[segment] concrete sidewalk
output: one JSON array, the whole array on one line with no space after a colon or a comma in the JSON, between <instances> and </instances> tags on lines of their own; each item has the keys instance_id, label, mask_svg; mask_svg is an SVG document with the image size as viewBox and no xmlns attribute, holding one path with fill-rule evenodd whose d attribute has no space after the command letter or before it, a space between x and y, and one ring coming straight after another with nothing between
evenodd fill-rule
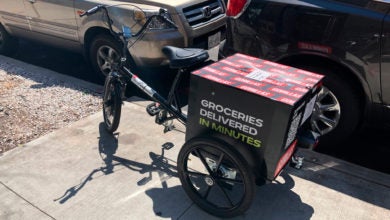
<instances>
[{"instance_id":1,"label":"concrete sidewalk","mask_svg":"<svg viewBox=\"0 0 390 220\"><path fill-rule=\"evenodd\" d=\"M147 115L144 108L147 102L143 101L126 102L123 108L121 123L115 138L106 133L102 121L102 113L100 112L33 141L0 157L0 219L182 219L217 219L197 208L182 190L178 177L175 163L178 152L184 141L184 127L176 123L179 129L164 134L162 127L154 124L154 118ZM287 169L275 182L258 188L252 207L246 214L234 219L363 219L390 219L390 176L313 152L302 151L307 160L302 170ZM164 151L162 145L168 142L174 143L175 147Z\"/></svg>"}]
</instances>

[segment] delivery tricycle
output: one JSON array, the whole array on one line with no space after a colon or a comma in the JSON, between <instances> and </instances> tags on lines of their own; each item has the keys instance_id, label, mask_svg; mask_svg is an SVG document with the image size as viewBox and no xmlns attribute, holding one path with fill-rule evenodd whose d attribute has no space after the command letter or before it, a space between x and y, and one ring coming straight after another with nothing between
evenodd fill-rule
<instances>
[{"instance_id":1,"label":"delivery tricycle","mask_svg":"<svg viewBox=\"0 0 390 220\"><path fill-rule=\"evenodd\" d=\"M115 132L119 125L122 103L125 98L125 89L128 84L135 85L154 102L146 107L147 114L155 117L155 122L164 126L165 133L175 128L172 121L176 120L186 125L185 143L180 149L177 160L177 170L183 189L194 202L205 211L220 217L231 217L244 213L252 203L256 185L262 185L275 179L292 158L295 166L299 168L302 164L302 158L294 156L298 143L299 136L302 130L306 131L305 125L315 107L315 100L321 89L322 76L309 72L241 54L237 54L214 62L207 62L209 55L206 49L188 48L180 48L166 46L161 49L169 60L170 67L177 70L168 95L165 97L144 82L126 66L128 44L129 39L140 38L153 20L165 22L175 28L175 23L169 19L167 10L161 9L158 14L149 17L137 32L133 34L131 28L123 26L121 31L114 31L109 12L109 6L99 5L79 15L84 16L102 12L106 18L110 32L123 46L120 61L105 78L103 99L103 117L108 132ZM188 112L183 111L177 91L181 78L186 74L190 74L190 85L188 97ZM318 137L313 134L310 143L316 143Z\"/></svg>"}]
</instances>

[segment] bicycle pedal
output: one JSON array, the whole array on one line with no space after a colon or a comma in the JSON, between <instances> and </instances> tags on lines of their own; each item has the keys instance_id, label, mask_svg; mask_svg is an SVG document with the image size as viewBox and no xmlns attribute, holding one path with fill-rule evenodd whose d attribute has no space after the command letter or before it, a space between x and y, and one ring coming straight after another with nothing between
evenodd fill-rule
<instances>
[{"instance_id":1,"label":"bicycle pedal","mask_svg":"<svg viewBox=\"0 0 390 220\"><path fill-rule=\"evenodd\" d=\"M163 144L162 147L163 149L168 150L174 147L174 144L171 142L167 142Z\"/></svg>"},{"instance_id":2,"label":"bicycle pedal","mask_svg":"<svg viewBox=\"0 0 390 220\"><path fill-rule=\"evenodd\" d=\"M304 160L304 157L300 156L293 155L290 161L290 166L298 170L302 168Z\"/></svg>"},{"instance_id":3,"label":"bicycle pedal","mask_svg":"<svg viewBox=\"0 0 390 220\"><path fill-rule=\"evenodd\" d=\"M152 103L148 105L147 105L146 109L147 113L151 116L154 116L158 114L161 110L157 104L158 103Z\"/></svg>"}]
</instances>

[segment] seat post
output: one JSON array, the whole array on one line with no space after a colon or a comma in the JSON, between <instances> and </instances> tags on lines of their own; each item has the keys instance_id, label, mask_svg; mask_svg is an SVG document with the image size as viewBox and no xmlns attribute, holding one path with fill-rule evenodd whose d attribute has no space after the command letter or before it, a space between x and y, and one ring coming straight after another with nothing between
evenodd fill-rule
<instances>
[{"instance_id":1,"label":"seat post","mask_svg":"<svg viewBox=\"0 0 390 220\"><path fill-rule=\"evenodd\" d=\"M168 104L170 105L174 102L178 110L181 112L179 107L178 104L176 95L176 91L178 87L181 77L182 73L186 72L185 71L184 69L180 68L179 68L172 84L168 95L167 100Z\"/></svg>"}]
</instances>

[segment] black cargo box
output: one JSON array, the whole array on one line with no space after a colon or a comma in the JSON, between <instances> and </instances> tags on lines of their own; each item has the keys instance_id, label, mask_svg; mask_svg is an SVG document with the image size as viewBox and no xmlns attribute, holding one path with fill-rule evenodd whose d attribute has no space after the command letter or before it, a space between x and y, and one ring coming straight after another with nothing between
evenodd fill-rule
<instances>
[{"instance_id":1,"label":"black cargo box","mask_svg":"<svg viewBox=\"0 0 390 220\"><path fill-rule=\"evenodd\" d=\"M250 164L257 174L260 174L269 180L274 179L279 173L282 168L288 161L295 148L297 131L309 117L313 109L316 97L320 87L323 76L313 73L240 54L236 54L199 70L192 72L191 77L188 118L186 128L186 141L192 138L200 136L209 136L221 139L236 148Z\"/></svg>"}]
</instances>

